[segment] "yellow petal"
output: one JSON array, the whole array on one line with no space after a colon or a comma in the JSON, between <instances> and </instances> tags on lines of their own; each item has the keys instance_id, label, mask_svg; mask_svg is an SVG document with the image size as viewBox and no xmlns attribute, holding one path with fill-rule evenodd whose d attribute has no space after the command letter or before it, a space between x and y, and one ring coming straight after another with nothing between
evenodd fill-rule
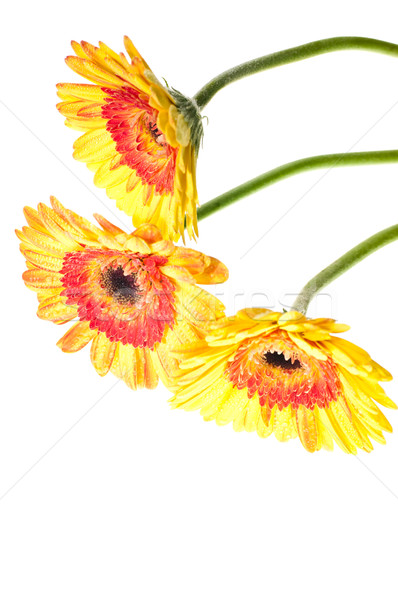
<instances>
[{"instance_id":1,"label":"yellow petal","mask_svg":"<svg viewBox=\"0 0 398 600\"><path fill-rule=\"evenodd\" d=\"M327 360L328 357L327 354L321 351L318 346L313 343L308 342L299 335L288 332L289 336L294 343L302 350L307 354L311 355L320 360Z\"/></svg>"},{"instance_id":2,"label":"yellow petal","mask_svg":"<svg viewBox=\"0 0 398 600\"><path fill-rule=\"evenodd\" d=\"M107 130L103 129L104 130L97 130L89 131L75 141L74 146L74 153L73 155L76 160L91 162L99 162L111 158L116 153L115 144Z\"/></svg>"},{"instance_id":3,"label":"yellow petal","mask_svg":"<svg viewBox=\"0 0 398 600\"><path fill-rule=\"evenodd\" d=\"M135 348L130 345L124 345L118 342L115 357L112 365L111 370L116 376L121 378L131 389L135 390L142 388L154 389L158 383L158 377L152 362L151 351L146 348Z\"/></svg>"},{"instance_id":4,"label":"yellow petal","mask_svg":"<svg viewBox=\"0 0 398 600\"><path fill-rule=\"evenodd\" d=\"M289 406L280 411L278 407L274 407L273 416L273 432L275 436L278 441L285 442L291 439L294 439L297 435L294 425L292 410L290 406Z\"/></svg>"},{"instance_id":5,"label":"yellow petal","mask_svg":"<svg viewBox=\"0 0 398 600\"><path fill-rule=\"evenodd\" d=\"M98 85L86 84L58 83L56 87L59 98L67 100L72 99L78 99L87 100L93 102L103 102L105 95L105 93Z\"/></svg>"},{"instance_id":6,"label":"yellow petal","mask_svg":"<svg viewBox=\"0 0 398 600\"><path fill-rule=\"evenodd\" d=\"M101 376L105 376L109 371L112 365L115 354L117 343L115 342L110 342L104 333L98 332L92 343L90 353L91 361L98 374Z\"/></svg>"}]
</instances>

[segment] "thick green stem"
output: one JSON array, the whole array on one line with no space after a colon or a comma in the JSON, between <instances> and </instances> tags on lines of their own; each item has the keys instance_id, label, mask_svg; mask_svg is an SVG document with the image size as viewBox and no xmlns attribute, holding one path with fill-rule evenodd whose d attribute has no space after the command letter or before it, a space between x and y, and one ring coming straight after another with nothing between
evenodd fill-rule
<instances>
[{"instance_id":1,"label":"thick green stem","mask_svg":"<svg viewBox=\"0 0 398 600\"><path fill-rule=\"evenodd\" d=\"M374 252L386 245L394 241L398 240L398 224L381 231L362 242L343 255L315 276L304 286L291 309L305 314L309 304L314 297L319 291L352 267Z\"/></svg>"},{"instance_id":2,"label":"thick green stem","mask_svg":"<svg viewBox=\"0 0 398 600\"><path fill-rule=\"evenodd\" d=\"M232 68L215 77L199 90L194 97L194 99L201 110L212 98L221 89L233 82L250 75L269 69L313 57L318 55L336 51L347 50L361 50L381 53L393 56L398 57L398 45L384 41L370 38L360 37L333 37L312 42L254 59Z\"/></svg>"},{"instance_id":3,"label":"thick green stem","mask_svg":"<svg viewBox=\"0 0 398 600\"><path fill-rule=\"evenodd\" d=\"M198 210L197 217L201 220L222 209L236 202L242 198L259 190L275 183L283 179L309 170L323 168L330 168L346 166L357 166L398 162L398 150L388 150L386 151L377 151L350 153L341 153L324 155L309 157L285 164L267 172L253 179L218 196L202 205Z\"/></svg>"}]
</instances>

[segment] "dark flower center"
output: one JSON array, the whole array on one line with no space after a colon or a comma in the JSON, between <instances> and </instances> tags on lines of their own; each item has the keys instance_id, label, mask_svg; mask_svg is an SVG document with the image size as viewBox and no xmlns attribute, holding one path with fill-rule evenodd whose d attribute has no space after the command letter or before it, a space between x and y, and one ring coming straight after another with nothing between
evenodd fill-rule
<instances>
[{"instance_id":1,"label":"dark flower center","mask_svg":"<svg viewBox=\"0 0 398 600\"><path fill-rule=\"evenodd\" d=\"M110 268L103 273L102 274L102 282L105 289L112 298L119 303L124 304L135 304L142 295L140 288L136 283L136 274L131 274L125 275L122 267L118 266L117 268Z\"/></svg>"},{"instance_id":2,"label":"dark flower center","mask_svg":"<svg viewBox=\"0 0 398 600\"><path fill-rule=\"evenodd\" d=\"M163 134L158 128L156 124L156 123L149 122L148 129L148 130L150 134L154 140L158 145L163 146L165 145L165 139Z\"/></svg>"},{"instance_id":3,"label":"dark flower center","mask_svg":"<svg viewBox=\"0 0 398 600\"><path fill-rule=\"evenodd\" d=\"M279 354L276 352L269 351L264 353L262 357L263 361L271 366L279 368L283 370L296 370L301 368L301 363L297 358L294 362L290 359L286 359L283 353Z\"/></svg>"}]
</instances>

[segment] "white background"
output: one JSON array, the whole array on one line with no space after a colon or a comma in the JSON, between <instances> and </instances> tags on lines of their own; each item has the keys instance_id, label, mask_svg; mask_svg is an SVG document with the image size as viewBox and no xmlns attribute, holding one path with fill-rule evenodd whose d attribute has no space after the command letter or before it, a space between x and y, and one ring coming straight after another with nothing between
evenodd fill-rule
<instances>
[{"instance_id":1,"label":"white background","mask_svg":"<svg viewBox=\"0 0 398 600\"><path fill-rule=\"evenodd\" d=\"M56 110L55 82L80 80L64 64L71 39L105 42L119 52L126 32L157 74L189 96L220 71L254 57L324 37L349 34L376 37L398 43L397 4L392 1L263 1L190 3L185 1L42 2L6 3L1 20L1 140L2 342L4 371L0 412L0 597L5 600L194 599L397 598L398 472L398 413L385 409L397 432L369 455L346 456L342 452L307 454L297 440L285 444L203 422L199 414L169 410L167 390L134 393L110 375L101 380L90 365L88 348L74 355L64 355L54 344L67 329L36 319L36 296L24 287L20 276L25 266L12 230L23 225L22 206L35 205L53 193L70 208L89 218L96 211L129 227L129 220L92 184L92 174L71 156L76 133L68 130ZM204 111L209 120L198 166L198 183L201 202L284 162L319 153L397 148L398 144L398 58L361 52L346 52L323 56L263 73L220 91ZM297 176L248 198L201 224L199 249L228 263L231 279L217 291L231 313L245 305L282 306L314 274L362 239L397 221L398 165L311 172ZM363 346L397 377L397 245L393 244L371 257L328 288L310 308L310 316L331 316L352 326L347 338ZM397 402L396 382L385 387Z\"/></svg>"}]
</instances>

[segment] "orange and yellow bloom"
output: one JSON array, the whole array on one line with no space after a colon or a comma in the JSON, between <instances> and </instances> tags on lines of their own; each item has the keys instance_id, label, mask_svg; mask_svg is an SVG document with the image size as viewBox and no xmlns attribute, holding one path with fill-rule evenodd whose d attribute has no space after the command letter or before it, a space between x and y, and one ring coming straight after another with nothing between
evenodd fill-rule
<instances>
[{"instance_id":1,"label":"orange and yellow bloom","mask_svg":"<svg viewBox=\"0 0 398 600\"><path fill-rule=\"evenodd\" d=\"M378 382L391 380L391 375L373 360L365 351L348 341L332 334L349 330L348 326L336 323L331 319L308 319L300 313L292 311L284 314L263 309L245 309L232 318L224 318L214 325L205 339L180 348L177 354L182 361L180 365L179 387L172 401L172 406L189 410L199 409L205 420L215 420L220 426L232 422L236 431L256 431L263 438L273 433L278 440L285 441L297 437L309 452L333 448L333 440L346 452L355 454L358 447L369 452L373 448L370 438L385 444L383 431L392 431L391 426L375 402L392 409L397 407L386 395Z\"/></svg>"},{"instance_id":2,"label":"orange and yellow bloom","mask_svg":"<svg viewBox=\"0 0 398 600\"><path fill-rule=\"evenodd\" d=\"M76 321L57 344L64 352L76 352L91 342L91 360L98 373L104 376L109 370L121 378L132 388L142 387L153 388L157 385L159 376L171 389L177 362L170 354L170 350L203 338L210 324L223 315L223 305L219 300L196 285L224 282L228 276L227 268L218 260L191 249L175 246L172 241L164 240L158 228L146 223L129 235L97 214L96 218L101 228L93 225L52 198L52 208L40 203L37 211L29 207L24 208L28 226L17 232L28 269L23 276L26 286L37 293L39 302L38 317L60 324Z\"/></svg>"},{"instance_id":3,"label":"orange and yellow bloom","mask_svg":"<svg viewBox=\"0 0 398 600\"><path fill-rule=\"evenodd\" d=\"M117 207L133 217L133 222L136 227L149 222L157 226L165 239L176 240L184 234L184 220L190 238L197 234L196 206L198 202L196 184L196 159L203 132L200 115L195 103L178 92L161 85L129 39L125 36L125 48L132 62L122 53L117 54L101 42L98 48L86 42L71 42L77 56L67 56L66 61L70 68L94 84L58 83L58 94L62 101L57 107L66 118L66 124L76 130L86 132L74 143L74 158L84 162L95 172L94 183L101 188L105 188L109 197L117 201Z\"/></svg>"}]
</instances>

